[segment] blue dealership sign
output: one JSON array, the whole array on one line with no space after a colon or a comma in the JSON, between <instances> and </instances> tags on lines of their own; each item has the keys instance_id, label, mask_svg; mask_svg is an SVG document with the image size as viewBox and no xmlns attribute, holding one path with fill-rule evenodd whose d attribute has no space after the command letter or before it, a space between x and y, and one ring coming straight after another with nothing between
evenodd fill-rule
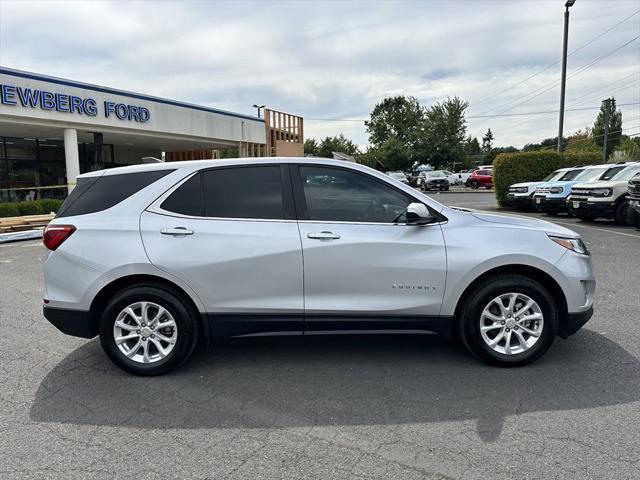
<instances>
[{"instance_id":1,"label":"blue dealership sign","mask_svg":"<svg viewBox=\"0 0 640 480\"><path fill-rule=\"evenodd\" d=\"M43 90L4 84L0 84L0 104L11 106L21 106L27 108L38 108L45 110L84 115L94 117L98 115L99 111L98 105L95 99L60 93L55 93ZM102 108L102 115L106 118L110 118L114 115L116 119L145 123L150 120L150 111L146 107L108 101L104 101Z\"/></svg>"}]
</instances>

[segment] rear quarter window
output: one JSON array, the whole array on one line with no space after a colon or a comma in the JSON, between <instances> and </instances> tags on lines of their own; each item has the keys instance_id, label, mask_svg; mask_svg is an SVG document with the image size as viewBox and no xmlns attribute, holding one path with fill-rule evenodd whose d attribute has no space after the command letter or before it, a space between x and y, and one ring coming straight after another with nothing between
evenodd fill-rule
<instances>
[{"instance_id":1,"label":"rear quarter window","mask_svg":"<svg viewBox=\"0 0 640 480\"><path fill-rule=\"evenodd\" d=\"M104 175L96 177L79 178L76 186L58 211L57 218L87 214L102 211L114 206L163 177L174 171L173 169L112 175Z\"/></svg>"}]
</instances>

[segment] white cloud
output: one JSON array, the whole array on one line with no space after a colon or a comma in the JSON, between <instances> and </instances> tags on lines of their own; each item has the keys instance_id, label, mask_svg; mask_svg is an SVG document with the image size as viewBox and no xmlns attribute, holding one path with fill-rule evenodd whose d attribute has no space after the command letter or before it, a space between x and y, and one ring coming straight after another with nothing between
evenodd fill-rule
<instances>
[{"instance_id":1,"label":"white cloud","mask_svg":"<svg viewBox=\"0 0 640 480\"><path fill-rule=\"evenodd\" d=\"M7 66L253 114L252 104L258 102L310 118L366 118L376 102L388 95L414 95L424 104L457 95L470 101L468 130L479 137L491 126L498 145L519 145L557 135L557 114L521 117L472 118L484 114L557 110L559 101L558 86L531 99L535 91L558 82L561 66L555 65L514 89L507 88L560 59L564 1L314 2L28 2L4 0L0 3L0 64ZM636 41L567 81L567 108L596 106L606 97L614 94L619 103L640 102L640 41ZM580 0L571 10L569 51L575 49L639 9L637 0L599 1ZM570 73L640 34L640 13L568 58ZM305 131L308 137L344 133L360 145L368 141L362 122L324 122L308 120ZM565 133L593 123L597 110L566 111ZM622 107L625 118L639 117L640 105ZM639 126L637 118L623 126ZM627 82L613 83L626 76Z\"/></svg>"}]
</instances>

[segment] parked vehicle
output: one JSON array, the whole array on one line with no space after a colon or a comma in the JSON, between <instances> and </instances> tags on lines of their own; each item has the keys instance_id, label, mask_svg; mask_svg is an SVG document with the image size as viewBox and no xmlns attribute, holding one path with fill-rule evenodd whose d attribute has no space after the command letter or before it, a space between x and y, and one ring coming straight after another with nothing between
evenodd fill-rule
<instances>
[{"instance_id":1,"label":"parked vehicle","mask_svg":"<svg viewBox=\"0 0 640 480\"><path fill-rule=\"evenodd\" d=\"M449 184L450 185L457 185L462 183L458 175L447 170L442 170L442 172L445 176L446 177Z\"/></svg>"},{"instance_id":2,"label":"parked vehicle","mask_svg":"<svg viewBox=\"0 0 640 480\"><path fill-rule=\"evenodd\" d=\"M534 208L532 204L536 187L548 182L563 181L570 181L582 171L582 167L572 167L559 169L552 173L543 180L535 182L526 182L514 184L509 187L506 203L508 207L524 209L529 208Z\"/></svg>"},{"instance_id":3,"label":"parked vehicle","mask_svg":"<svg viewBox=\"0 0 640 480\"><path fill-rule=\"evenodd\" d=\"M387 175L392 178L406 184L410 183L407 177L403 172L398 171L396 172L388 172Z\"/></svg>"},{"instance_id":4,"label":"parked vehicle","mask_svg":"<svg viewBox=\"0 0 640 480\"><path fill-rule=\"evenodd\" d=\"M88 338L98 335L108 357L123 370L142 375L163 374L188 359L199 339L272 333L309 333L384 330L432 331L448 337L457 334L472 353L492 365L519 367L542 356L558 335L564 338L576 332L592 316L595 282L590 255L578 234L563 227L535 219L479 213L446 207L412 188L368 167L338 160L299 158L247 158L150 164L100 170L78 176L77 185L44 232L43 242L50 251L44 265L44 316L63 333Z\"/></svg>"},{"instance_id":5,"label":"parked vehicle","mask_svg":"<svg viewBox=\"0 0 640 480\"><path fill-rule=\"evenodd\" d=\"M461 170L456 174L458 177L458 184L463 185L465 185L468 178L472 172L474 170L471 169L467 170Z\"/></svg>"},{"instance_id":6,"label":"parked vehicle","mask_svg":"<svg viewBox=\"0 0 640 480\"><path fill-rule=\"evenodd\" d=\"M628 183L628 193L627 202L628 206L627 211L627 223L640 229L640 173L634 176Z\"/></svg>"},{"instance_id":7,"label":"parked vehicle","mask_svg":"<svg viewBox=\"0 0 640 480\"><path fill-rule=\"evenodd\" d=\"M475 189L482 187L489 189L493 187L492 169L480 169L478 170L474 170L469 176L465 184L468 187Z\"/></svg>"},{"instance_id":8,"label":"parked vehicle","mask_svg":"<svg viewBox=\"0 0 640 480\"><path fill-rule=\"evenodd\" d=\"M588 182L599 180L607 180L611 178L625 167L625 164L603 164L584 167L580 173L571 180L548 182L541 185L537 186L534 195L534 206L537 211L546 213L550 215L554 215L567 210L566 200L570 193L572 186L579 183Z\"/></svg>"},{"instance_id":9,"label":"parked vehicle","mask_svg":"<svg viewBox=\"0 0 640 480\"><path fill-rule=\"evenodd\" d=\"M443 171L430 171L428 172L421 172L419 179L419 185L421 189L426 191L429 190L449 190L449 182L446 176Z\"/></svg>"},{"instance_id":10,"label":"parked vehicle","mask_svg":"<svg viewBox=\"0 0 640 480\"><path fill-rule=\"evenodd\" d=\"M613 218L618 225L626 225L627 207L626 197L628 193L629 180L640 171L640 164L628 164L609 180L601 180L592 182L575 184L571 188L571 193L567 199L567 207L571 214L585 221L590 221L600 218Z\"/></svg>"}]
</instances>

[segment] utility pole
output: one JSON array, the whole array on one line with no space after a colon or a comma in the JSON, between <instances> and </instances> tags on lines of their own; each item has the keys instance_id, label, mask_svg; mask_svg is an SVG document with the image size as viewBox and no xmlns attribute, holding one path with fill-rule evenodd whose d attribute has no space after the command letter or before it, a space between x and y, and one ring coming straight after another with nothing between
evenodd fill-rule
<instances>
[{"instance_id":1,"label":"utility pole","mask_svg":"<svg viewBox=\"0 0 640 480\"><path fill-rule=\"evenodd\" d=\"M561 85L560 110L559 115L559 127L557 149L558 153L562 151L563 126L564 118L565 97L566 77L567 56L568 40L569 10L569 7L573 6L576 0L567 0L565 4L564 23L563 50L562 64Z\"/></svg>"},{"instance_id":2,"label":"utility pole","mask_svg":"<svg viewBox=\"0 0 640 480\"><path fill-rule=\"evenodd\" d=\"M603 149L604 163L608 163L608 147L609 125L610 121L609 112L611 99L610 98L603 100L604 108L604 136Z\"/></svg>"}]
</instances>

